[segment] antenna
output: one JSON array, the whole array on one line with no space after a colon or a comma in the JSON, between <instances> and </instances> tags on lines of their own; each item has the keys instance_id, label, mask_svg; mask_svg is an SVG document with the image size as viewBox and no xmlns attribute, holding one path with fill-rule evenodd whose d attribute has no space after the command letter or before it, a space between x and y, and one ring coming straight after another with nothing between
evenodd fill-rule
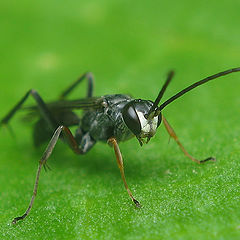
<instances>
[{"instance_id":1,"label":"antenna","mask_svg":"<svg viewBox=\"0 0 240 240\"><path fill-rule=\"evenodd\" d=\"M207 82L214 79L230 74L236 72L240 72L240 67L236 68L235 68L224 71L213 75L209 76L208 77L196 82L193 84L182 90L167 100L162 104L155 111L159 112L169 104L186 93L199 86L206 83Z\"/></svg>"},{"instance_id":2,"label":"antenna","mask_svg":"<svg viewBox=\"0 0 240 240\"><path fill-rule=\"evenodd\" d=\"M153 105L149 111L146 117L146 119L151 119L156 116L158 115L156 111L159 108L157 108L160 101L163 95L166 90L167 87L172 79L174 75L174 71L170 71L168 74L167 78L165 82L156 99L153 104Z\"/></svg>"}]
</instances>

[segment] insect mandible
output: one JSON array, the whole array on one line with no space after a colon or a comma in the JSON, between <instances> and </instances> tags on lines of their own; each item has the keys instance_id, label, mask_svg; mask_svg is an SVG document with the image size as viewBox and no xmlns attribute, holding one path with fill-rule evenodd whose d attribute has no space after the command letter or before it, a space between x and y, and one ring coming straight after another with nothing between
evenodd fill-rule
<instances>
[{"instance_id":1,"label":"insect mandible","mask_svg":"<svg viewBox=\"0 0 240 240\"><path fill-rule=\"evenodd\" d=\"M179 140L173 129L162 114L162 110L173 101L195 88L209 81L235 72L239 72L240 68L234 68L210 76L199 81L185 88L164 102L160 106L159 104L164 93L175 72L170 71L164 84L154 102L149 100L135 99L127 95L119 94L109 95L105 95L101 97L93 97L93 75L90 73L85 73L64 91L60 96L59 100L53 102L45 103L37 91L31 89L25 95L0 122L0 125L6 125L15 114L22 106L29 96L32 96L36 102L36 106L29 107L29 110L38 114L40 118L35 125L34 130L34 142L36 147L51 138L39 162L32 196L28 208L22 216L14 218L12 222L14 224L18 221L27 217L33 205L37 192L40 174L42 167L47 168L47 160L50 156L59 138L67 143L76 154L85 154L94 146L97 141L107 142L114 150L117 162L123 182L129 196L137 207L141 205L134 197L128 186L125 178L123 160L118 143L129 139L135 136L139 142L141 146L149 141L155 134L157 129L162 121L170 136L174 139L185 155L193 161L199 164L209 161L215 161L215 158L209 157L203 160L199 160L190 155L185 149ZM65 99L80 82L87 78L88 85L86 98L75 100L67 100ZM80 117L73 111L77 109L82 109L84 114ZM69 127L78 126L74 136Z\"/></svg>"}]
</instances>

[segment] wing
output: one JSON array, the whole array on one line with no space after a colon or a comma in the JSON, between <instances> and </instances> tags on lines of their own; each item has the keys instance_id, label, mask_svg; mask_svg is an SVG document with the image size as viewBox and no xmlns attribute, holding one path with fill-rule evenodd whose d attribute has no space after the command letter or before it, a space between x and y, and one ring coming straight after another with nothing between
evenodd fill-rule
<instances>
[{"instance_id":1,"label":"wing","mask_svg":"<svg viewBox=\"0 0 240 240\"><path fill-rule=\"evenodd\" d=\"M75 110L80 110L89 111L103 108L104 98L105 97L92 97L90 98L86 98L74 100L63 100L55 101L47 103L46 104L51 113L57 118L59 118L59 116L64 117L64 121L60 121L65 123L66 121L69 122L69 119L73 119L72 117L74 109ZM25 122L31 121L37 117L39 117L39 113L38 108L35 104L34 106L30 106L24 107L22 109L27 111L27 114L21 119Z\"/></svg>"},{"instance_id":2,"label":"wing","mask_svg":"<svg viewBox=\"0 0 240 240\"><path fill-rule=\"evenodd\" d=\"M103 108L104 97L92 97L90 98L86 98L74 100L60 100L47 103L46 104L50 111L56 112L60 111L69 110L73 110L77 109L88 110L100 109ZM28 107L24 107L24 109L35 111L38 109L37 106L32 106Z\"/></svg>"},{"instance_id":3,"label":"wing","mask_svg":"<svg viewBox=\"0 0 240 240\"><path fill-rule=\"evenodd\" d=\"M103 108L104 97L94 97L92 98L87 98L75 100L62 100L50 102L46 104L49 110L52 114L59 125L63 125L69 127L76 125L79 125L80 120L79 116L75 113L73 111L78 109L88 111L99 109ZM24 107L23 109L29 112L23 117L24 122L31 121L37 117L38 119L34 127L33 131L34 145L37 147L52 137L52 132L49 128L45 121L43 120L39 114L38 108L35 104L35 106Z\"/></svg>"}]
</instances>

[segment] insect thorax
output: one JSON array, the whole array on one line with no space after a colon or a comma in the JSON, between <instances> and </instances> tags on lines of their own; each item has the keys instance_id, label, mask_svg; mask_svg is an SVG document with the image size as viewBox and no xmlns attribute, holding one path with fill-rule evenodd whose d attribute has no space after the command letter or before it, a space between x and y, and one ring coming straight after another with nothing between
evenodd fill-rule
<instances>
[{"instance_id":1,"label":"insect thorax","mask_svg":"<svg viewBox=\"0 0 240 240\"><path fill-rule=\"evenodd\" d=\"M85 112L81 121L80 125L81 129L85 132L89 132L92 138L97 141L104 141L106 142L109 138L114 137L119 141L124 141L129 139L134 136L133 134L126 125L123 120L122 114L122 110L125 105L133 99L127 95L116 94L114 95L104 95L103 105L102 109L91 111Z\"/></svg>"}]
</instances>

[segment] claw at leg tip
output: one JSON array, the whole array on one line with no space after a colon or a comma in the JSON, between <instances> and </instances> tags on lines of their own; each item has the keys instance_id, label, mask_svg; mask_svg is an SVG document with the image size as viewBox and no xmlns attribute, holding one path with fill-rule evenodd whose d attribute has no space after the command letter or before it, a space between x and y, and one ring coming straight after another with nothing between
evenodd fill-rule
<instances>
[{"instance_id":1,"label":"claw at leg tip","mask_svg":"<svg viewBox=\"0 0 240 240\"><path fill-rule=\"evenodd\" d=\"M207 161L214 161L215 163L216 159L217 158L211 157L210 157L205 160Z\"/></svg>"},{"instance_id":2,"label":"claw at leg tip","mask_svg":"<svg viewBox=\"0 0 240 240\"><path fill-rule=\"evenodd\" d=\"M12 224L16 224L17 221L15 217L12 221Z\"/></svg>"},{"instance_id":3,"label":"claw at leg tip","mask_svg":"<svg viewBox=\"0 0 240 240\"><path fill-rule=\"evenodd\" d=\"M133 199L133 201L135 204L137 208L141 208L141 204L135 199Z\"/></svg>"},{"instance_id":4,"label":"claw at leg tip","mask_svg":"<svg viewBox=\"0 0 240 240\"><path fill-rule=\"evenodd\" d=\"M200 161L199 163L202 164L200 163L204 163L208 161L212 161L215 162L216 160L217 159L213 157L209 157L205 159Z\"/></svg>"}]
</instances>

